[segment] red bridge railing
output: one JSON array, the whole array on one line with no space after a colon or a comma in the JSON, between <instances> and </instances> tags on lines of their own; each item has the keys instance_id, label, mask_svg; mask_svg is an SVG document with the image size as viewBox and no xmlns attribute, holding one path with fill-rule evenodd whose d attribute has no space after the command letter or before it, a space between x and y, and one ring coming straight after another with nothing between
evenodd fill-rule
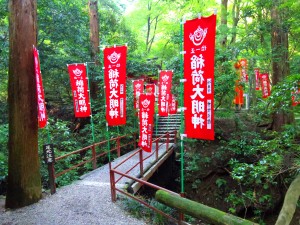
<instances>
[{"instance_id":1,"label":"red bridge railing","mask_svg":"<svg viewBox=\"0 0 300 225\"><path fill-rule=\"evenodd\" d=\"M152 141L155 146L155 151L152 152L152 154L144 158L143 157L143 151L140 147L137 151L130 155L128 157L112 168L110 163L110 169L111 191L111 197L113 202L117 202L117 192L118 192L140 203L170 220L176 223L181 224L186 224L183 220L183 214L179 212L178 218L174 218L174 217L152 206L144 200L137 197L118 187L117 185L120 180L125 177L130 179L143 185L147 186L156 190L163 190L167 192L175 195L180 196L180 194L171 191L164 188L148 182L143 179L144 170L143 163L147 159L155 154L155 163L159 160L158 156L160 156L158 150L168 152L173 151L172 146L170 149L170 134L175 134L176 137L177 130L162 136ZM118 169L121 165L125 163L139 153L139 161L126 171L119 171ZM139 178L133 175L128 175L135 167L139 166ZM165 144L166 146L165 150L160 149L160 147ZM166 138L165 143L161 143L162 138ZM120 176L116 180L116 175ZM176 138L174 138L174 143L176 142Z\"/></svg>"}]
</instances>

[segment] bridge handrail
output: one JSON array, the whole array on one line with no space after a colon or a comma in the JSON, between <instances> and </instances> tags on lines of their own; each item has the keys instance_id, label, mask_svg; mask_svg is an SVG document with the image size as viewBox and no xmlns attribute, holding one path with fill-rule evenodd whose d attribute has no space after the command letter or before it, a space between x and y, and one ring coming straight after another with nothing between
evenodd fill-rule
<instances>
[{"instance_id":1,"label":"bridge handrail","mask_svg":"<svg viewBox=\"0 0 300 225\"><path fill-rule=\"evenodd\" d=\"M113 168L115 170L120 166L133 157L137 154L139 153L140 155L140 161L132 166L129 170L126 171L126 174L133 170L134 168L140 164L140 174L142 175L144 172L142 165L143 162L149 158L154 154L156 154L156 162L158 159L158 153L159 147L163 145L165 143L161 143L159 146L159 142L162 138L167 137L167 142L166 151L168 151L169 137L170 134L177 134L177 131L171 131L173 132L168 132L160 137L153 140L156 144L156 150L154 151L149 155L145 158L143 158L141 153L142 153L143 150L140 148L135 152L130 155L125 159L118 164ZM117 183L120 179L124 178L121 176L116 182Z\"/></svg>"},{"instance_id":2,"label":"bridge handrail","mask_svg":"<svg viewBox=\"0 0 300 225\"><path fill-rule=\"evenodd\" d=\"M131 144L133 144L135 149L136 147L136 134L127 134L129 135L125 135L112 138L111 139L95 143L91 145L85 147L55 158L55 163L56 163L70 156L79 154L83 152L86 152L90 150L92 151L92 155L90 159L84 160L61 171L57 173L55 171L55 167L54 163L48 165L49 177L50 189L52 195L56 192L56 188L55 179L64 174L83 165L87 163L93 162L93 169L97 169L97 160L98 158L108 154L108 152L113 153L111 152L117 151L118 158L120 156L121 152L121 148L122 148ZM97 154L96 150L97 149L95 148L108 143L108 141L111 142L115 141L116 146L99 154ZM128 137L132 137L134 141L126 142L126 144L120 144L121 139L126 138Z\"/></svg>"},{"instance_id":3,"label":"bridge handrail","mask_svg":"<svg viewBox=\"0 0 300 225\"><path fill-rule=\"evenodd\" d=\"M131 198L156 212L169 219L179 224L188 224L183 221L183 215L180 211L178 219L177 219L153 206L152 206L145 201L117 187L117 183L124 177L126 177L134 181L158 190L162 190L174 195L179 196L181 195L146 181L141 178L137 178L128 174L135 167L140 164L140 174L142 178L144 172L142 167L143 163L141 163L151 156L149 156L143 159L141 154L142 150L140 147L137 151L128 156L128 157L112 168L110 164L110 170L111 190L111 194L112 202L116 202L117 198L117 191L125 195L130 198ZM134 165L129 170L124 173L117 170L117 168L123 164L138 153L140 154L140 158L139 162ZM150 155L156 154L156 160L158 160L158 150L159 148L158 143L162 138L167 137L166 146L166 152L170 151L169 146L169 136L174 133L176 137L177 131L168 132L167 133L152 141L156 143L156 150ZM115 176L117 174L120 176L116 181ZM175 137L174 143L177 141Z\"/></svg>"}]
</instances>

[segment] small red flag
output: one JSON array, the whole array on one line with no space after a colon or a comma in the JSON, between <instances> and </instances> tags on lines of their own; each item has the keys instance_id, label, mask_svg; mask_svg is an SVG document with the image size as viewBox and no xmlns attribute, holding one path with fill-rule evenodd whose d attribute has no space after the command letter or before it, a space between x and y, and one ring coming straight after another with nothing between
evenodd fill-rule
<instances>
[{"instance_id":1,"label":"small red flag","mask_svg":"<svg viewBox=\"0 0 300 225\"><path fill-rule=\"evenodd\" d=\"M256 82L255 81L256 90L260 90L260 72L258 68L256 68L254 70L255 76L255 80Z\"/></svg>"},{"instance_id":2,"label":"small red flag","mask_svg":"<svg viewBox=\"0 0 300 225\"><path fill-rule=\"evenodd\" d=\"M147 84L145 85L146 93L154 94L155 96L155 84Z\"/></svg>"},{"instance_id":3,"label":"small red flag","mask_svg":"<svg viewBox=\"0 0 300 225\"><path fill-rule=\"evenodd\" d=\"M36 83L37 103L38 105L38 120L39 128L43 128L46 126L47 122L47 114L45 101L44 90L42 81L42 77L41 73L40 66L38 51L35 46L34 48L33 46L34 62L35 71Z\"/></svg>"},{"instance_id":4,"label":"small red flag","mask_svg":"<svg viewBox=\"0 0 300 225\"><path fill-rule=\"evenodd\" d=\"M300 104L300 88L298 91L292 92L292 106L298 106L296 105Z\"/></svg>"},{"instance_id":5,"label":"small red flag","mask_svg":"<svg viewBox=\"0 0 300 225\"><path fill-rule=\"evenodd\" d=\"M235 84L235 95L234 104L239 105L243 105L244 103L244 98L243 93L244 95L243 87L244 86L240 85L240 81L238 79Z\"/></svg>"},{"instance_id":6,"label":"small red flag","mask_svg":"<svg viewBox=\"0 0 300 225\"><path fill-rule=\"evenodd\" d=\"M139 120L140 126L140 136L139 145L143 150L147 152L151 152L152 148L152 137L154 122L154 108L155 96L152 94L142 93L139 98L140 106Z\"/></svg>"},{"instance_id":7,"label":"small red flag","mask_svg":"<svg viewBox=\"0 0 300 225\"><path fill-rule=\"evenodd\" d=\"M177 99L176 99L175 95L172 94L171 96L170 111L169 109L170 114L175 114L177 113L178 103Z\"/></svg>"},{"instance_id":8,"label":"small red flag","mask_svg":"<svg viewBox=\"0 0 300 225\"><path fill-rule=\"evenodd\" d=\"M133 83L134 105L134 109L137 110L139 109L139 100L138 100L140 95L144 92L144 80L134 80Z\"/></svg>"},{"instance_id":9,"label":"small red flag","mask_svg":"<svg viewBox=\"0 0 300 225\"><path fill-rule=\"evenodd\" d=\"M158 112L159 116L168 116L169 110L169 106L171 98L171 97L172 77L173 73L172 71L160 71L159 86L158 103L159 107L158 108Z\"/></svg>"},{"instance_id":10,"label":"small red flag","mask_svg":"<svg viewBox=\"0 0 300 225\"><path fill-rule=\"evenodd\" d=\"M267 73L263 73L265 74L261 74L260 77L262 92L262 98L266 98L270 96L271 95L270 86L269 74Z\"/></svg>"},{"instance_id":11,"label":"small red flag","mask_svg":"<svg viewBox=\"0 0 300 225\"><path fill-rule=\"evenodd\" d=\"M70 81L71 85L73 98L74 110L75 117L89 117L91 114L90 103L88 89L88 84L86 72L86 65L84 64L68 64L68 69L70 77Z\"/></svg>"},{"instance_id":12,"label":"small red flag","mask_svg":"<svg viewBox=\"0 0 300 225\"><path fill-rule=\"evenodd\" d=\"M248 66L247 59L241 59L239 60L240 66L240 80L243 82L248 82L249 78L248 79L247 68Z\"/></svg>"}]
</instances>

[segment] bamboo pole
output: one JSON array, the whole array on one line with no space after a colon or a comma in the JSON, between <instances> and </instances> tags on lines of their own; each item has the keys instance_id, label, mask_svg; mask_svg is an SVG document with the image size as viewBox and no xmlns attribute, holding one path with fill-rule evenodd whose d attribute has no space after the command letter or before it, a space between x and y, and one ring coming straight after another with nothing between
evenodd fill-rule
<instances>
[{"instance_id":1,"label":"bamboo pole","mask_svg":"<svg viewBox=\"0 0 300 225\"><path fill-rule=\"evenodd\" d=\"M181 212L189 215L199 219L203 219L207 222L217 225L257 225L254 222L247 220L241 218L225 212L219 210L202 204L176 195L174 195L162 190L156 192L155 197L157 201L166 205L170 207L178 209Z\"/></svg>"}]
</instances>

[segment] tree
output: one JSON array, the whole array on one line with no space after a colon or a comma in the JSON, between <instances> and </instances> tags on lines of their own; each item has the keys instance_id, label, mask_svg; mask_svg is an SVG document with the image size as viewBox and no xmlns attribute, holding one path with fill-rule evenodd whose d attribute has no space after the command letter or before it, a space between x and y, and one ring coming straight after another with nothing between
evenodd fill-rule
<instances>
[{"instance_id":1,"label":"tree","mask_svg":"<svg viewBox=\"0 0 300 225\"><path fill-rule=\"evenodd\" d=\"M99 65L99 55L100 51L99 46L99 25L98 6L98 0L89 0L89 4L88 2L89 8L90 28L90 41L91 47L90 45L91 58L93 62L97 65ZM97 92L98 88L97 84L93 79L91 83L90 81L91 87L91 96L94 100L95 99L97 98Z\"/></svg>"},{"instance_id":2,"label":"tree","mask_svg":"<svg viewBox=\"0 0 300 225\"><path fill-rule=\"evenodd\" d=\"M272 23L271 34L272 59L272 79L273 85L277 84L289 75L289 65L288 50L289 46L288 37L288 26L284 23L285 17L285 12L282 8L281 1L277 0L273 2L271 10L271 19ZM273 116L273 129L277 131L281 130L282 126L285 124L291 123L293 120L293 115L282 112L276 112Z\"/></svg>"},{"instance_id":3,"label":"tree","mask_svg":"<svg viewBox=\"0 0 300 225\"><path fill-rule=\"evenodd\" d=\"M37 111L37 103L35 87L36 86L34 72L33 47L37 41L36 11L37 5L36 0L23 0L23 1L9 0L9 7L10 11L9 32L10 43L9 50L9 82L8 86L9 122L9 141L8 145L9 153L8 186L6 201L6 207L11 208L16 208L25 206L37 202L41 197L41 179L39 167L40 167L38 153L38 134Z\"/></svg>"}]
</instances>

